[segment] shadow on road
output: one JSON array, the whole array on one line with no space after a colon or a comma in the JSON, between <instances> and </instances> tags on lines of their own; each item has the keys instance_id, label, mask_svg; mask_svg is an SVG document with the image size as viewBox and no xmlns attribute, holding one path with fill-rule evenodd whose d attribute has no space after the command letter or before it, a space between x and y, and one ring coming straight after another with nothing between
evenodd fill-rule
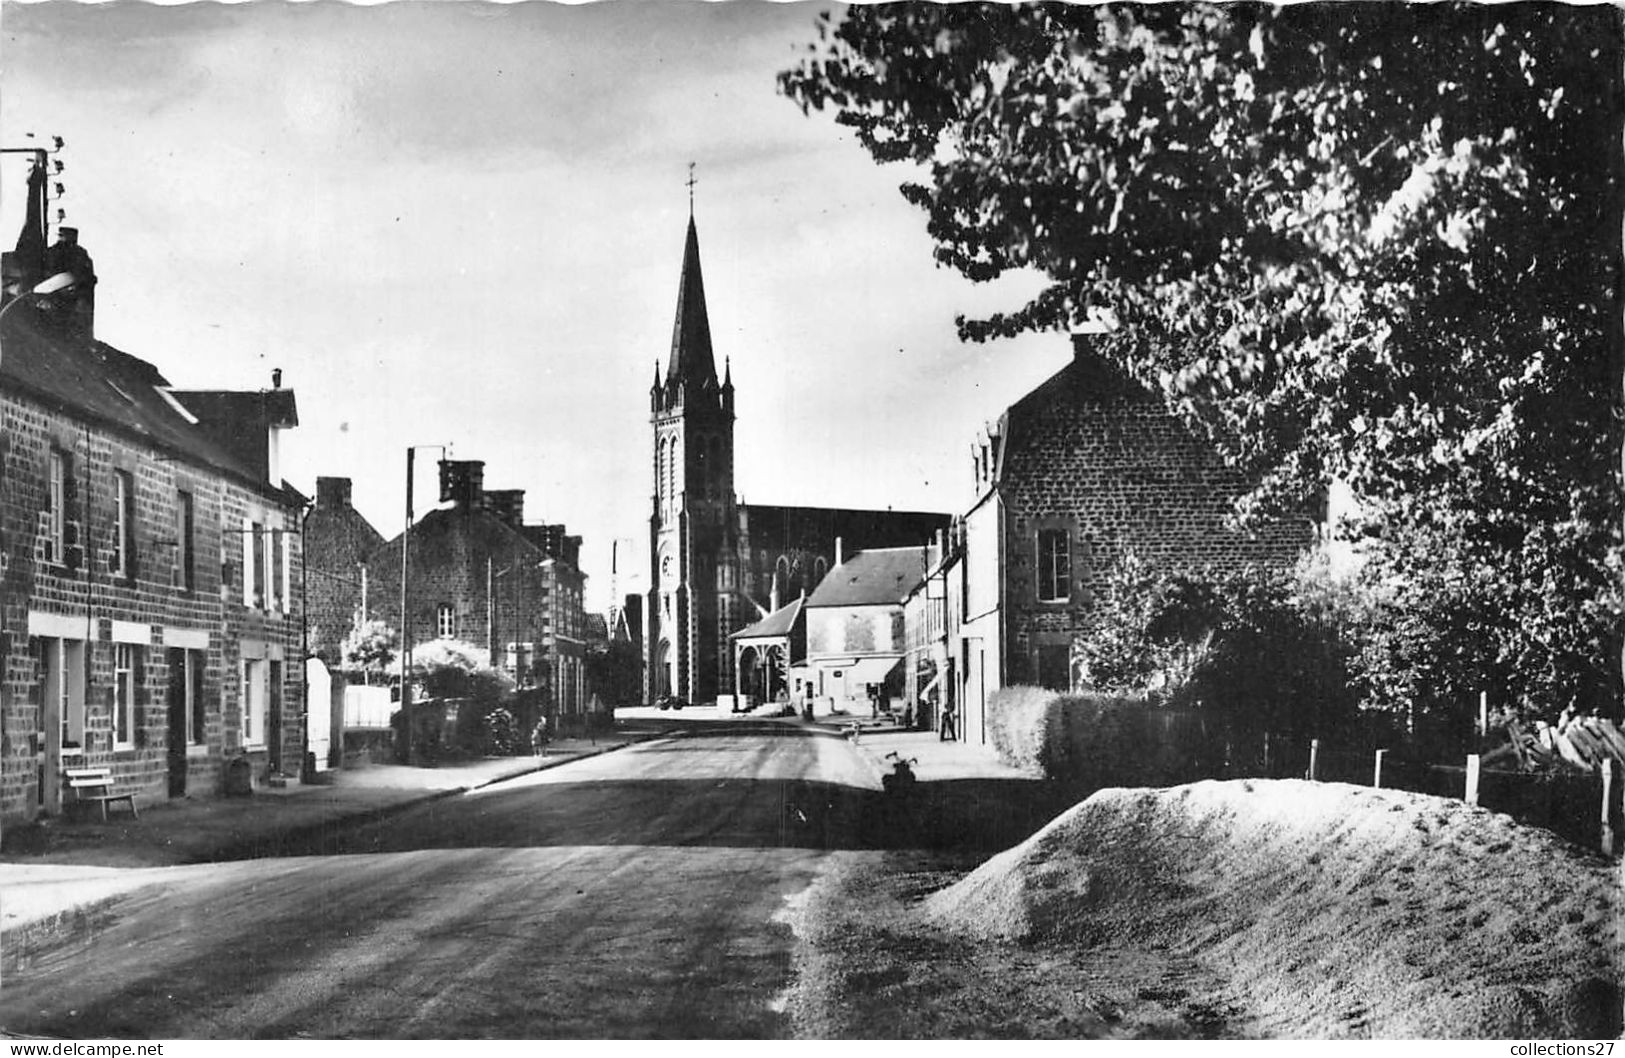
<instances>
[{"instance_id":1,"label":"shadow on road","mask_svg":"<svg viewBox=\"0 0 1625 1058\"><path fill-rule=\"evenodd\" d=\"M901 797L863 788L816 781L760 779L631 779L493 788L473 798L448 798L403 813L305 834L284 835L236 848L222 859L391 852L443 848L655 845L682 847L781 848L870 850L912 848L996 852L1022 841L1071 803L1051 786L1034 780L975 780L923 782Z\"/></svg>"}]
</instances>

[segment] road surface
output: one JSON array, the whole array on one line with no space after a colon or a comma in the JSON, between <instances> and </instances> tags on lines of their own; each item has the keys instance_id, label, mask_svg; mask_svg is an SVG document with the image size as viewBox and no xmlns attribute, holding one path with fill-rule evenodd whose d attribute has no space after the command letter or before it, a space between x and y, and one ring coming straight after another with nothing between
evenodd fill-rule
<instances>
[{"instance_id":1,"label":"road surface","mask_svg":"<svg viewBox=\"0 0 1625 1058\"><path fill-rule=\"evenodd\" d=\"M77 937L0 983L0 1029L9 1034L86 1038L778 1037L790 1031L774 1001L789 982L790 930L775 920L788 898L809 885L832 850L859 848L862 816L874 810L877 783L846 742L786 728L783 734L719 732L647 743L440 801L329 839L306 855L179 869L175 878L113 902Z\"/></svg>"}]
</instances>

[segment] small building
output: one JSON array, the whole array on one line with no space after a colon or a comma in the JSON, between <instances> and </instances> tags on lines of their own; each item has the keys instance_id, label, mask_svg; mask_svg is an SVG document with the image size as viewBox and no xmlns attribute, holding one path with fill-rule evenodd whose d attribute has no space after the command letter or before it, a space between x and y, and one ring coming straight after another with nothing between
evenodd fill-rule
<instances>
[{"instance_id":1,"label":"small building","mask_svg":"<svg viewBox=\"0 0 1625 1058\"><path fill-rule=\"evenodd\" d=\"M843 558L838 540L836 564L806 601L807 666L815 697L822 699L826 708L839 711L863 709L874 690L881 689L889 701L897 701L903 693L903 661L907 648L904 632L904 602L924 579L932 560L931 547L872 549Z\"/></svg>"},{"instance_id":2,"label":"small building","mask_svg":"<svg viewBox=\"0 0 1625 1058\"><path fill-rule=\"evenodd\" d=\"M787 605L774 608L767 616L732 635L735 680L733 705L736 711L783 697L800 701L804 696L801 687L792 687L791 670L805 661L807 649L805 595L801 595Z\"/></svg>"},{"instance_id":3,"label":"small building","mask_svg":"<svg viewBox=\"0 0 1625 1058\"><path fill-rule=\"evenodd\" d=\"M1293 564L1315 537L1310 518L1267 521L1244 531L1227 527L1227 518L1251 483L1162 403L1093 350L1090 335L1075 335L1072 362L1007 409L973 451L977 498L963 519L962 553L944 569L949 646L962 739L987 742L986 701L1000 687L1024 684L1067 690L1075 685L1071 643L1088 629L1092 608L1117 562L1131 552L1153 569L1220 569Z\"/></svg>"},{"instance_id":4,"label":"small building","mask_svg":"<svg viewBox=\"0 0 1625 1058\"><path fill-rule=\"evenodd\" d=\"M229 762L241 759L261 782L302 773L304 760L302 547L299 526L306 498L282 481L278 455L282 433L298 424L294 397L274 371L268 389L244 391L178 390L153 364L95 339L90 258L74 241L57 259L77 261L87 277L53 295L24 294L45 265L9 254L6 295L0 302L0 820L23 820L60 813L70 800L63 771L75 765L110 768L117 790L144 802L179 796L208 797L224 792Z\"/></svg>"}]
</instances>

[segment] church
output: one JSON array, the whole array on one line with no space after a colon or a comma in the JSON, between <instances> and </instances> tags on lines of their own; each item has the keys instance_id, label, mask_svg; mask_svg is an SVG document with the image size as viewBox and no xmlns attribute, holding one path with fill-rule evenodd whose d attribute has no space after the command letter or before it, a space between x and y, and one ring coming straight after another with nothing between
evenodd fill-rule
<instances>
[{"instance_id":1,"label":"church","mask_svg":"<svg viewBox=\"0 0 1625 1058\"><path fill-rule=\"evenodd\" d=\"M650 585L645 608L644 647L645 697L651 703L665 694L706 706L733 689L733 661L729 636L804 593L810 593L831 567L861 549L927 545L948 528L951 517L939 513L772 506L739 503L734 490L735 389L727 360L720 379L716 368L703 285L697 229L690 211L671 346L663 378L657 361L650 397L653 484L649 525Z\"/></svg>"}]
</instances>

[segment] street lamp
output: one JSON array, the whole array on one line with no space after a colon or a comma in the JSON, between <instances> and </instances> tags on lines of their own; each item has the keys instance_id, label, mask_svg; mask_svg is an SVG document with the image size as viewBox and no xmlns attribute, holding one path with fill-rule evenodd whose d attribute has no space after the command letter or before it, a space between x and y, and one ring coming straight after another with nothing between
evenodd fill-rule
<instances>
[{"instance_id":1,"label":"street lamp","mask_svg":"<svg viewBox=\"0 0 1625 1058\"><path fill-rule=\"evenodd\" d=\"M423 444L406 446L405 524L402 536L400 607L402 658L400 708L407 742L408 762L416 761L416 749L410 707L410 675L412 660L412 646L409 610L410 533L413 522L413 507L415 451L419 449L436 449L444 455L448 449L447 445Z\"/></svg>"}]
</instances>

